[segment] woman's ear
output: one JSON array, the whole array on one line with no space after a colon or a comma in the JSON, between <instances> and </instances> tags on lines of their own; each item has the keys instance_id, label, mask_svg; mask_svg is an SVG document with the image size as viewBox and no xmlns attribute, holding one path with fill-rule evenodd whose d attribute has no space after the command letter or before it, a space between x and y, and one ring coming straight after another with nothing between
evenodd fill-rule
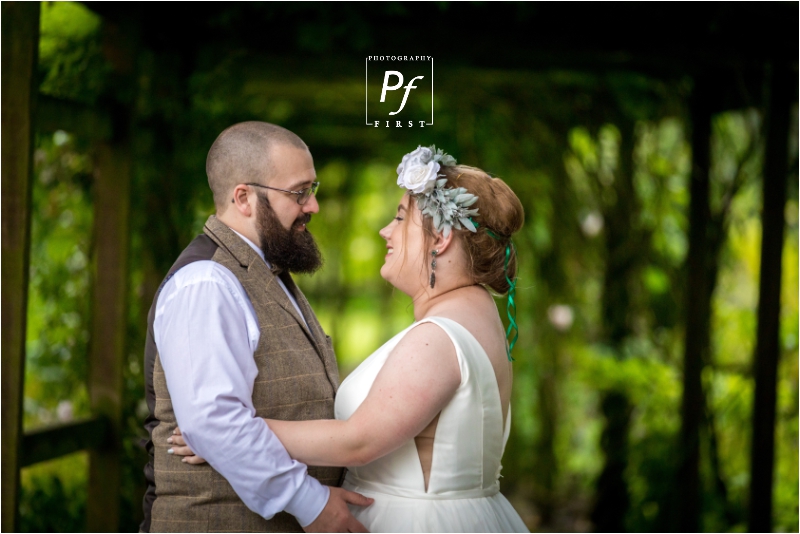
<instances>
[{"instance_id":1,"label":"woman's ear","mask_svg":"<svg viewBox=\"0 0 800 534\"><path fill-rule=\"evenodd\" d=\"M254 212L250 202L248 186L240 184L234 188L231 202L236 210L242 215L246 217L252 216Z\"/></svg>"},{"instance_id":2,"label":"woman's ear","mask_svg":"<svg viewBox=\"0 0 800 534\"><path fill-rule=\"evenodd\" d=\"M451 230L448 236L444 238L444 232L437 232L436 236L437 235L433 245L433 249L438 250L438 255L443 254L449 247L453 241L456 234Z\"/></svg>"}]
</instances>

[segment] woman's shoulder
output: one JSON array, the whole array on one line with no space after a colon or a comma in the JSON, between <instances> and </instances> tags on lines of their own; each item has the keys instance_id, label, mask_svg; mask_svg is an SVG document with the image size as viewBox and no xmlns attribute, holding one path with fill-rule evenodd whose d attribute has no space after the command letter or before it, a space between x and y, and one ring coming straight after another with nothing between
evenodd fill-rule
<instances>
[{"instance_id":1,"label":"woman's shoulder","mask_svg":"<svg viewBox=\"0 0 800 534\"><path fill-rule=\"evenodd\" d=\"M440 341L447 339L450 344L461 350L465 350L469 347L474 347L483 348L478 338L475 331L481 324L473 318L467 318L453 314L444 314L440 315L433 315L425 318L418 322L417 328L426 328L422 330L416 335L420 335L423 332L427 333L432 336L436 336Z\"/></svg>"},{"instance_id":2,"label":"woman's shoulder","mask_svg":"<svg viewBox=\"0 0 800 534\"><path fill-rule=\"evenodd\" d=\"M415 322L407 331L397 346L402 350L413 350L414 352L450 355L455 356L455 350L454 345L448 326L448 321L453 321L445 317L432 316L427 317Z\"/></svg>"},{"instance_id":3,"label":"woman's shoulder","mask_svg":"<svg viewBox=\"0 0 800 534\"><path fill-rule=\"evenodd\" d=\"M506 344L504 328L493 301L485 302L472 302L466 301L439 309L426 320L439 323L462 345L479 346L491 360L506 361Z\"/></svg>"},{"instance_id":4,"label":"woman's shoulder","mask_svg":"<svg viewBox=\"0 0 800 534\"><path fill-rule=\"evenodd\" d=\"M481 342L490 333L500 333L503 329L494 300L489 293L481 288L466 295L456 296L433 309L426 319L434 321L444 319L445 324L455 323Z\"/></svg>"},{"instance_id":5,"label":"woman's shoulder","mask_svg":"<svg viewBox=\"0 0 800 534\"><path fill-rule=\"evenodd\" d=\"M413 382L427 384L434 389L454 392L461 382L461 369L454 342L443 328L432 321L418 321L410 327L390 352L381 370L382 375L390 376L394 384Z\"/></svg>"}]
</instances>

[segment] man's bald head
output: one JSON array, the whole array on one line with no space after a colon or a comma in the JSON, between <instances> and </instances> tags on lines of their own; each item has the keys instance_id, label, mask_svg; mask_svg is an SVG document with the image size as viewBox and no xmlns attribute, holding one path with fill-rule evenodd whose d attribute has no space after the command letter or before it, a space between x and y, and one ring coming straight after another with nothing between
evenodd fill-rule
<instances>
[{"instance_id":1,"label":"man's bald head","mask_svg":"<svg viewBox=\"0 0 800 534\"><path fill-rule=\"evenodd\" d=\"M271 148L279 144L287 144L301 149L308 150L307 146L297 135L282 127L269 123L257 121L247 121L230 126L219 135L211 147L207 157L206 170L210 187L212 191L216 208L219 213L224 212L228 204L230 191L238 184L247 183L258 183L267 184L272 174Z\"/></svg>"}]
</instances>

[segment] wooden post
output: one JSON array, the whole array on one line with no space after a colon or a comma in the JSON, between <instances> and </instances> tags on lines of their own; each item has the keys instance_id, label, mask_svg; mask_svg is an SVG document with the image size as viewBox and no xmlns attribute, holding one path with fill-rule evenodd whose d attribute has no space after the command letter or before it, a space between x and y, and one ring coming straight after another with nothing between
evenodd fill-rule
<instances>
[{"instance_id":1,"label":"wooden post","mask_svg":"<svg viewBox=\"0 0 800 534\"><path fill-rule=\"evenodd\" d=\"M780 315L780 297L785 219L784 214L787 187L789 122L793 98L792 89L794 85L788 66L776 61L771 70L763 176L762 237L757 336L754 364L755 385L751 453L750 507L749 530L753 532L772 532L772 510L777 372L780 350L779 337Z\"/></svg>"},{"instance_id":2,"label":"wooden post","mask_svg":"<svg viewBox=\"0 0 800 534\"><path fill-rule=\"evenodd\" d=\"M696 532L700 529L699 431L704 403L701 378L702 367L707 356L709 329L710 299L706 298L708 277L707 272L708 228L710 220L709 187L711 125L710 88L706 85L707 79L701 76L696 79L691 104L691 118L692 168L690 180L689 245L687 260L687 287L685 305L686 330L684 351L680 449L677 485L677 523L674 527L680 532Z\"/></svg>"},{"instance_id":3,"label":"wooden post","mask_svg":"<svg viewBox=\"0 0 800 534\"><path fill-rule=\"evenodd\" d=\"M38 56L39 22L39 3L3 2L2 7L2 311L2 531L7 532L18 530L18 512L20 449L22 430L22 420L29 257L33 132L32 127L37 87L35 74Z\"/></svg>"},{"instance_id":4,"label":"wooden post","mask_svg":"<svg viewBox=\"0 0 800 534\"><path fill-rule=\"evenodd\" d=\"M95 276L92 315L91 346L89 357L89 389L91 409L94 415L106 418L111 438L99 447L90 450L89 484L87 503L87 526L89 531L113 532L119 530L119 517L121 474L120 468L123 374L122 367L126 357L126 346L128 274L130 160L127 149L112 142L100 142L95 147L95 194L94 198Z\"/></svg>"},{"instance_id":5,"label":"wooden post","mask_svg":"<svg viewBox=\"0 0 800 534\"><path fill-rule=\"evenodd\" d=\"M601 305L602 313L603 342L612 349L618 360L622 358L622 348L626 338L634 334L630 317L636 313L636 301L630 280L638 278L642 265L642 256L630 252L646 246L649 238L630 223L637 220L642 208L634 187L635 121L623 112L608 117L619 127L620 137L618 167L614 174L613 187L615 202L602 201L605 239L605 267ZM596 497L590 517L596 532L622 532L625 528L625 518L630 507L630 492L625 474L628 467L632 407L626 389L612 386L601 392L600 408L605 423L600 438L600 446L604 460L604 465L595 483Z\"/></svg>"},{"instance_id":6,"label":"wooden post","mask_svg":"<svg viewBox=\"0 0 800 534\"><path fill-rule=\"evenodd\" d=\"M87 520L88 531L112 532L120 529L120 510L123 367L126 357L129 237L131 164L130 147L130 88L135 86L133 73L134 57L131 39L116 23L106 20L104 24L104 54L112 66L119 87L126 87L113 96L109 109L112 128L111 139L99 141L94 145L94 264L95 270L89 362L89 397L93 415L105 418L111 433L106 443L90 450Z\"/></svg>"}]
</instances>

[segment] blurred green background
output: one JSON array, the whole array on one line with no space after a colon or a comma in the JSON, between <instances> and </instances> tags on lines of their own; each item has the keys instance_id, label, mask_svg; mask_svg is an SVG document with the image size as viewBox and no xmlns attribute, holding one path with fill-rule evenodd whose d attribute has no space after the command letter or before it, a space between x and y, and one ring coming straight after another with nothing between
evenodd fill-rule
<instances>
[{"instance_id":1,"label":"blurred green background","mask_svg":"<svg viewBox=\"0 0 800 534\"><path fill-rule=\"evenodd\" d=\"M219 131L240 120L267 120L292 129L310 145L320 181L320 212L309 224L327 259L323 271L297 279L333 340L343 377L382 343L413 320L410 300L379 278L383 243L377 231L390 220L401 194L393 172L402 155L419 145L437 144L460 161L499 175L516 191L526 209L526 226L515 239L520 258L512 433L504 459L502 490L533 531L588 531L596 529L601 473L612 457L623 461L624 496L618 500L626 531L671 530L679 442L687 268L689 183L692 162L688 102L694 82L689 75L653 76L630 69L515 68L513 58L497 59L497 68L436 55L435 126L403 130L363 127L363 58L370 54L369 12L388 17L407 8L394 2L367 11L314 4L263 7L264 32L284 21L306 20L282 49L255 49L256 34L223 41L249 11L235 3L200 28L218 34L213 44L197 29L190 62L182 51L159 46L137 48L133 84L116 76L103 51L103 9L72 2L41 3L39 75L41 94L95 106L105 105L112 94L133 116L129 307L124 406L123 530L136 531L141 514L144 400L142 368L146 315L161 277L214 210L204 171L205 154ZM760 219L764 131L762 108L754 104L714 114L711 135L711 213L722 235L711 259L717 272L711 303L711 346L701 375L705 402L700 432L701 530L744 531L747 527L750 434L761 231ZM24 409L25 430L89 416L87 380L93 251L92 148L84 135L61 130L36 136ZM792 108L790 185L785 213L773 524L776 531L798 531L798 241L797 106ZM21 526L22 531L84 531L88 456L81 453L22 469ZM603 401L612 393L627 399L623 445L609 450ZM426 4L454 39L475 40L474 32L463 35L446 23L464 5ZM498 28L487 28L488 38L514 40ZM411 95L408 106L425 107L425 97Z\"/></svg>"}]
</instances>

